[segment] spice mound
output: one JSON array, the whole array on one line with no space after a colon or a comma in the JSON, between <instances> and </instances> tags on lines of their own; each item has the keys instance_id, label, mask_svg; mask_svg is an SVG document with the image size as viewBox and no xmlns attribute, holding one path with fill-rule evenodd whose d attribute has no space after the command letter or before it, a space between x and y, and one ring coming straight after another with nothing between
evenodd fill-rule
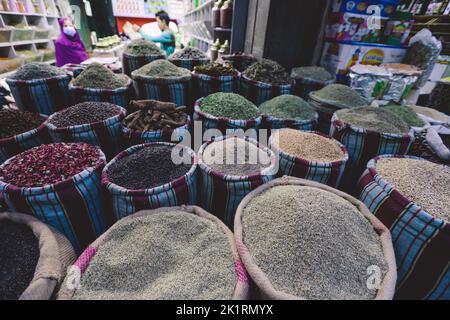
<instances>
[{"instance_id":1,"label":"spice mound","mask_svg":"<svg viewBox=\"0 0 450 320\"><path fill-rule=\"evenodd\" d=\"M187 47L185 48L172 54L169 59L208 59L208 56L202 51L196 48L191 47Z\"/></svg>"},{"instance_id":2,"label":"spice mound","mask_svg":"<svg viewBox=\"0 0 450 320\"><path fill-rule=\"evenodd\" d=\"M125 53L131 55L139 56L156 55L164 55L164 53L154 42L143 39L138 39L134 40L129 44L125 50Z\"/></svg>"},{"instance_id":3,"label":"spice mound","mask_svg":"<svg viewBox=\"0 0 450 320\"><path fill-rule=\"evenodd\" d=\"M282 129L273 134L272 144L278 149L288 154L308 161L327 162L332 162L342 160L345 156L345 154L338 143L332 139L313 133L304 132L292 129Z\"/></svg>"},{"instance_id":4,"label":"spice mound","mask_svg":"<svg viewBox=\"0 0 450 320\"><path fill-rule=\"evenodd\" d=\"M200 107L201 111L212 115L216 117L221 117L238 120L246 120L255 118L259 116L259 111L257 107L251 102L242 96L232 93L215 93L204 98L202 102Z\"/></svg>"},{"instance_id":5,"label":"spice mound","mask_svg":"<svg viewBox=\"0 0 450 320\"><path fill-rule=\"evenodd\" d=\"M389 104L384 107L384 108L390 111L396 115L410 126L413 127L421 127L425 126L425 122L421 119L413 109L407 106L405 106L394 104Z\"/></svg>"},{"instance_id":6,"label":"spice mound","mask_svg":"<svg viewBox=\"0 0 450 320\"><path fill-rule=\"evenodd\" d=\"M285 85L290 83L290 77L286 71L281 65L274 61L267 59L263 59L260 61L256 62L244 71L243 75L250 80L277 85Z\"/></svg>"},{"instance_id":7,"label":"spice mound","mask_svg":"<svg viewBox=\"0 0 450 320\"><path fill-rule=\"evenodd\" d=\"M214 142L206 147L203 153L203 160L205 164L213 169L213 170L229 176L246 176L258 173L262 170L270 166L271 162L270 154L257 146L242 139L237 137L233 137L223 140Z\"/></svg>"},{"instance_id":8,"label":"spice mound","mask_svg":"<svg viewBox=\"0 0 450 320\"><path fill-rule=\"evenodd\" d=\"M97 63L93 63L87 67L81 72L79 76L72 81L73 85L81 88L102 89L111 90L121 88L126 86L129 80L129 79L126 75L113 73L111 70L101 64Z\"/></svg>"},{"instance_id":9,"label":"spice mound","mask_svg":"<svg viewBox=\"0 0 450 320\"><path fill-rule=\"evenodd\" d=\"M121 110L120 108L113 104L104 102L84 102L73 106L63 110L55 114L50 118L48 122L59 128L63 128L67 127L80 125L93 123L105 120L120 114Z\"/></svg>"},{"instance_id":10,"label":"spice mound","mask_svg":"<svg viewBox=\"0 0 450 320\"><path fill-rule=\"evenodd\" d=\"M167 60L156 60L148 64L133 72L134 75L152 77L152 78L161 79L186 77L190 77L190 71L184 68L181 68L176 66Z\"/></svg>"},{"instance_id":11,"label":"spice mound","mask_svg":"<svg viewBox=\"0 0 450 320\"><path fill-rule=\"evenodd\" d=\"M345 300L374 299L377 293L375 289L367 289L367 267L378 266L384 275L387 271L387 264L384 257L380 240L369 221L348 201L330 192L311 187L301 186L276 186L252 199L244 209L243 216L244 242L255 262L268 277L275 289L290 294L308 299L330 299Z\"/></svg>"},{"instance_id":12,"label":"spice mound","mask_svg":"<svg viewBox=\"0 0 450 320\"><path fill-rule=\"evenodd\" d=\"M450 124L450 116L431 108L418 106L411 106L410 108L418 114L420 114L432 119L435 121L440 122L449 122Z\"/></svg>"},{"instance_id":13,"label":"spice mound","mask_svg":"<svg viewBox=\"0 0 450 320\"><path fill-rule=\"evenodd\" d=\"M337 111L337 115L340 120L356 127L383 133L400 134L406 134L410 129L409 125L393 113L391 111L376 107L361 107L363 108L358 108L342 110Z\"/></svg>"},{"instance_id":14,"label":"spice mound","mask_svg":"<svg viewBox=\"0 0 450 320\"><path fill-rule=\"evenodd\" d=\"M27 132L36 128L40 126L45 120L38 114L14 109L4 108L0 108L0 139L11 137L19 134Z\"/></svg>"},{"instance_id":15,"label":"spice mound","mask_svg":"<svg viewBox=\"0 0 450 320\"><path fill-rule=\"evenodd\" d=\"M402 158L387 158L378 160L376 167L377 172L387 181L393 185L395 189L408 199L412 201L429 213L438 217L446 221L450 221L450 167L436 164L425 160L421 160Z\"/></svg>"},{"instance_id":16,"label":"spice mound","mask_svg":"<svg viewBox=\"0 0 450 320\"><path fill-rule=\"evenodd\" d=\"M195 67L194 70L196 73L203 74L213 77L229 76L233 76L237 75L237 71L229 64L223 64L215 62L205 64L201 65Z\"/></svg>"},{"instance_id":17,"label":"spice mound","mask_svg":"<svg viewBox=\"0 0 450 320\"><path fill-rule=\"evenodd\" d=\"M68 179L80 173L86 169L95 167L100 162L100 152L97 147L83 143L56 143L54 144L42 145L24 152L18 155L11 161L5 164L0 167L0 181L20 187L40 187L57 183Z\"/></svg>"},{"instance_id":18,"label":"spice mound","mask_svg":"<svg viewBox=\"0 0 450 320\"><path fill-rule=\"evenodd\" d=\"M347 86L340 84L331 84L317 91L311 93L312 97L320 100L324 100L331 103L340 105L345 108L349 108L360 107L368 105L368 102L362 97L354 90Z\"/></svg>"},{"instance_id":19,"label":"spice mound","mask_svg":"<svg viewBox=\"0 0 450 320\"><path fill-rule=\"evenodd\" d=\"M317 82L322 82L322 83L334 80L334 76L327 71L327 70L322 67L314 66L308 66L306 67L302 67L294 68L292 71L292 77L296 79L304 79L311 80Z\"/></svg>"},{"instance_id":20,"label":"spice mound","mask_svg":"<svg viewBox=\"0 0 450 320\"><path fill-rule=\"evenodd\" d=\"M61 69L45 63L38 63L34 62L26 64L18 69L9 79L16 80L21 80L26 81L44 79L67 74Z\"/></svg>"},{"instance_id":21,"label":"spice mound","mask_svg":"<svg viewBox=\"0 0 450 320\"><path fill-rule=\"evenodd\" d=\"M140 101L133 101L132 105L140 110L135 112L128 116L123 121L123 125L130 129L143 132L150 131L155 131L171 129L175 129L183 126L188 123L188 117L185 111L186 107L177 108L176 104L168 102L162 102L154 100L144 100Z\"/></svg>"},{"instance_id":22,"label":"spice mound","mask_svg":"<svg viewBox=\"0 0 450 320\"><path fill-rule=\"evenodd\" d=\"M169 183L185 175L191 168L191 164L177 164L172 161L172 146L164 145L151 145L123 158L118 160L109 167L107 173L111 182L123 188L134 190L140 190L149 189ZM186 152L184 148L176 151L184 159L182 153Z\"/></svg>"},{"instance_id":23,"label":"spice mound","mask_svg":"<svg viewBox=\"0 0 450 320\"><path fill-rule=\"evenodd\" d=\"M286 94L274 98L261 104L259 108L260 112L272 117L279 119L286 120L310 120L314 119L317 115L315 109L307 102L301 98L293 95Z\"/></svg>"},{"instance_id":24,"label":"spice mound","mask_svg":"<svg viewBox=\"0 0 450 320\"><path fill-rule=\"evenodd\" d=\"M7 220L0 220L0 241L1 245L0 256L0 300L17 300L28 287L33 278L40 255L39 247L39 243L37 239L30 228L22 224L15 223Z\"/></svg>"},{"instance_id":25,"label":"spice mound","mask_svg":"<svg viewBox=\"0 0 450 320\"><path fill-rule=\"evenodd\" d=\"M111 230L91 261L81 279L81 287L75 292L74 299L82 299L108 300L112 299L129 300L227 300L232 297L237 280L235 272L233 255L227 237L219 227L211 221L185 212L174 209L170 211L151 214L122 222Z\"/></svg>"}]
</instances>

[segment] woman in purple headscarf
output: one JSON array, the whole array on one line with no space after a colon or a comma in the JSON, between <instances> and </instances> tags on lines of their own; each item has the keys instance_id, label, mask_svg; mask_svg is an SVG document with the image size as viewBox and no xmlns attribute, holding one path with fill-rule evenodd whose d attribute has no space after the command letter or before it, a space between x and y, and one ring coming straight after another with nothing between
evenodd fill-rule
<instances>
[{"instance_id":1,"label":"woman in purple headscarf","mask_svg":"<svg viewBox=\"0 0 450 320\"><path fill-rule=\"evenodd\" d=\"M61 30L61 34L55 42L55 46L56 64L59 67L69 63L78 64L88 59L87 53L84 45L80 38L80 37L72 22L69 18L60 18L58 20Z\"/></svg>"}]
</instances>

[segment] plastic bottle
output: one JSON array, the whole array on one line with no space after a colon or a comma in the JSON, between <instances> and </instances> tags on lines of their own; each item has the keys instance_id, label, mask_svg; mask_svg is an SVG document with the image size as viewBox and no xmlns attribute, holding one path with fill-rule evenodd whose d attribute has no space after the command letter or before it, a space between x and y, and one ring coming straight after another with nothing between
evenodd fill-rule
<instances>
[{"instance_id":1,"label":"plastic bottle","mask_svg":"<svg viewBox=\"0 0 450 320\"><path fill-rule=\"evenodd\" d=\"M221 47L219 51L219 58L223 57L224 55L228 55L230 52L230 48L228 39L227 41L226 39L224 43Z\"/></svg>"},{"instance_id":2,"label":"plastic bottle","mask_svg":"<svg viewBox=\"0 0 450 320\"><path fill-rule=\"evenodd\" d=\"M211 56L211 61L215 62L218 58L219 51L221 47L221 46L219 38L217 38L215 43L212 45L210 50Z\"/></svg>"},{"instance_id":3,"label":"plastic bottle","mask_svg":"<svg viewBox=\"0 0 450 320\"><path fill-rule=\"evenodd\" d=\"M212 15L211 24L213 28L219 27L221 23L220 24L221 18L221 10L220 10L223 3L222 0L217 0L219 1L216 1L212 10Z\"/></svg>"},{"instance_id":4,"label":"plastic bottle","mask_svg":"<svg viewBox=\"0 0 450 320\"><path fill-rule=\"evenodd\" d=\"M231 0L227 0L222 6L220 10L220 24L222 28L231 28L232 26L233 5L233 4Z\"/></svg>"}]
</instances>

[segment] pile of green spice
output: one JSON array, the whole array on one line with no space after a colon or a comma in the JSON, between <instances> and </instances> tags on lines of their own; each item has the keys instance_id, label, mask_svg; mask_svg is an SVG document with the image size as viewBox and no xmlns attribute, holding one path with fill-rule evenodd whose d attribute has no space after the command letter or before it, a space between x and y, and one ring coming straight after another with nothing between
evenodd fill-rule
<instances>
[{"instance_id":1,"label":"pile of green spice","mask_svg":"<svg viewBox=\"0 0 450 320\"><path fill-rule=\"evenodd\" d=\"M27 81L32 80L45 79L66 74L62 69L55 67L45 63L40 63L34 62L26 64L18 69L9 79L16 80L22 80Z\"/></svg>"},{"instance_id":2,"label":"pile of green spice","mask_svg":"<svg viewBox=\"0 0 450 320\"><path fill-rule=\"evenodd\" d=\"M205 64L201 65L195 67L194 70L196 73L208 75L213 77L228 76L233 76L237 74L237 71L229 64L223 64L215 62Z\"/></svg>"},{"instance_id":3,"label":"pile of green spice","mask_svg":"<svg viewBox=\"0 0 450 320\"><path fill-rule=\"evenodd\" d=\"M214 170L226 175L235 176L246 176L257 173L270 166L271 162L270 156L267 152L253 144L248 142L243 139L237 137L233 137L224 140L211 143L203 152L203 162Z\"/></svg>"},{"instance_id":4,"label":"pile of green spice","mask_svg":"<svg viewBox=\"0 0 450 320\"><path fill-rule=\"evenodd\" d=\"M382 108L374 107L359 107L361 108L346 109L337 111L338 119L345 123L351 124L352 126L382 133L401 134L405 134L409 132L410 126L397 116L390 111Z\"/></svg>"},{"instance_id":5,"label":"pile of green spice","mask_svg":"<svg viewBox=\"0 0 450 320\"><path fill-rule=\"evenodd\" d=\"M421 160L402 158L388 158L382 159L377 162L376 170L383 178L394 186L394 188L411 201L422 207L425 211L442 219L450 222L450 167L433 163L425 160Z\"/></svg>"},{"instance_id":6,"label":"pile of green spice","mask_svg":"<svg viewBox=\"0 0 450 320\"><path fill-rule=\"evenodd\" d=\"M175 53L173 53L170 57L170 59L208 59L207 55L202 51L199 49L191 47L187 47Z\"/></svg>"},{"instance_id":7,"label":"pile of green spice","mask_svg":"<svg viewBox=\"0 0 450 320\"><path fill-rule=\"evenodd\" d=\"M210 95L203 99L202 103L200 108L202 112L209 114L216 117L221 117L238 120L247 120L259 117L259 111L257 107L251 102L245 98L237 94L231 93L215 93Z\"/></svg>"},{"instance_id":8,"label":"pile of green spice","mask_svg":"<svg viewBox=\"0 0 450 320\"><path fill-rule=\"evenodd\" d=\"M148 64L133 72L133 75L164 79L171 78L190 77L190 71L184 68L177 67L172 63L167 60L156 60Z\"/></svg>"},{"instance_id":9,"label":"pile of green spice","mask_svg":"<svg viewBox=\"0 0 450 320\"><path fill-rule=\"evenodd\" d=\"M251 80L276 85L285 85L290 83L290 76L282 66L276 62L268 59L261 59L263 60L254 63L242 73L247 78Z\"/></svg>"},{"instance_id":10,"label":"pile of green spice","mask_svg":"<svg viewBox=\"0 0 450 320\"><path fill-rule=\"evenodd\" d=\"M421 119L413 109L407 106L404 106L396 104L389 104L384 107L384 108L390 111L396 115L410 126L413 127L421 127L425 126L425 122Z\"/></svg>"},{"instance_id":11,"label":"pile of green spice","mask_svg":"<svg viewBox=\"0 0 450 320\"><path fill-rule=\"evenodd\" d=\"M335 194L317 188L291 185L293 186L276 186L252 199L244 209L242 221L244 234L244 241L254 261L268 277L275 289L290 294L308 299L347 300L374 299L377 293L377 289L369 289L367 285L368 276L367 271L370 266L380 267L383 279L387 271L387 266L379 237L370 223L357 209L353 204Z\"/></svg>"},{"instance_id":12,"label":"pile of green spice","mask_svg":"<svg viewBox=\"0 0 450 320\"><path fill-rule=\"evenodd\" d=\"M85 68L79 75L79 76L72 81L73 85L77 87L85 88L98 89L107 89L109 90L121 88L126 86L129 80L129 79L126 75L113 73L110 69L98 63L93 63Z\"/></svg>"},{"instance_id":13,"label":"pile of green spice","mask_svg":"<svg viewBox=\"0 0 450 320\"><path fill-rule=\"evenodd\" d=\"M39 114L26 111L19 110L7 108L0 108L0 139L11 137L19 134L27 132L36 128L40 126L44 121L44 120Z\"/></svg>"},{"instance_id":14,"label":"pile of green spice","mask_svg":"<svg viewBox=\"0 0 450 320\"><path fill-rule=\"evenodd\" d=\"M125 52L126 54L138 56L162 55L164 55L164 51L159 48L154 42L143 39L138 39L134 40L126 47Z\"/></svg>"},{"instance_id":15,"label":"pile of green spice","mask_svg":"<svg viewBox=\"0 0 450 320\"><path fill-rule=\"evenodd\" d=\"M347 86L340 84L331 84L317 91L311 93L312 97L326 102L339 105L345 108L349 108L360 107L368 105L368 102L362 97L354 90Z\"/></svg>"},{"instance_id":16,"label":"pile of green spice","mask_svg":"<svg viewBox=\"0 0 450 320\"><path fill-rule=\"evenodd\" d=\"M232 296L237 282L233 256L228 239L219 226L211 221L186 212L174 209L164 212L152 214L122 222L108 233L104 242L97 251L82 277L81 286L74 295L74 299L115 300L229 300Z\"/></svg>"},{"instance_id":17,"label":"pile of green spice","mask_svg":"<svg viewBox=\"0 0 450 320\"><path fill-rule=\"evenodd\" d=\"M335 77L322 67L314 66L308 66L306 67L302 67L294 68L292 71L292 77L296 79L304 79L311 80L315 82L325 83L326 82L334 80Z\"/></svg>"},{"instance_id":18,"label":"pile of green spice","mask_svg":"<svg viewBox=\"0 0 450 320\"><path fill-rule=\"evenodd\" d=\"M265 114L268 116L283 120L311 120L315 118L317 114L314 108L307 102L303 99L299 97L292 95L285 94L274 98L261 104L259 108L260 112Z\"/></svg>"},{"instance_id":19,"label":"pile of green spice","mask_svg":"<svg viewBox=\"0 0 450 320\"><path fill-rule=\"evenodd\" d=\"M15 223L5 219L0 221L0 242L1 246L0 253L0 300L16 300L20 297L30 284L33 278L40 255L39 242L30 228L23 224Z\"/></svg>"}]
</instances>

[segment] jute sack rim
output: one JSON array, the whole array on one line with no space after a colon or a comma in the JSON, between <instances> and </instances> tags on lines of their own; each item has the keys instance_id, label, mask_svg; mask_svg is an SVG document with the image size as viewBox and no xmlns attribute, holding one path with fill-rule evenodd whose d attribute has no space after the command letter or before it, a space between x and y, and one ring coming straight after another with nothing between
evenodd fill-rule
<instances>
[{"instance_id":1,"label":"jute sack rim","mask_svg":"<svg viewBox=\"0 0 450 320\"><path fill-rule=\"evenodd\" d=\"M328 139L332 141L339 146L344 155L343 159L327 162L323 162L308 160L288 153L284 151L274 144L274 139L277 131L284 130L293 130L295 129L283 128L281 129L276 129L274 133L270 136L268 144L271 150L276 154L280 155L280 157L288 159L293 162L308 166L312 164L317 165L321 167L338 167L347 163L349 159L349 154L347 149L342 143L337 140L322 133L315 131L302 131L302 132L314 134Z\"/></svg>"},{"instance_id":2,"label":"jute sack rim","mask_svg":"<svg viewBox=\"0 0 450 320\"><path fill-rule=\"evenodd\" d=\"M101 92L102 93L107 92L113 94L118 94L123 93L131 89L132 87L133 82L131 78L124 74L119 74L127 78L127 82L124 86L114 89L110 89L92 88L88 88L77 86L73 84L73 80L69 83L68 87L69 91L82 91L92 93L97 93Z\"/></svg>"},{"instance_id":3,"label":"jute sack rim","mask_svg":"<svg viewBox=\"0 0 450 320\"><path fill-rule=\"evenodd\" d=\"M165 142L152 142L133 146L121 152L108 163L103 169L101 177L101 185L110 193L114 195L129 196L147 196L156 195L162 192L172 189L174 185L177 185L196 175L196 173L198 162L196 153L190 148L181 144L177 144ZM191 157L192 165L188 172L172 181L165 183L165 184L146 189L127 189L110 181L108 174L108 170L111 166L113 164L119 160L135 153L144 148L155 146L156 145L163 145L175 148L181 148L187 152L188 152Z\"/></svg>"},{"instance_id":4,"label":"jute sack rim","mask_svg":"<svg viewBox=\"0 0 450 320\"><path fill-rule=\"evenodd\" d=\"M79 125L75 125L62 127L57 127L51 122L55 116L64 110L59 111L50 116L43 124L51 131L56 132L63 132L69 130L78 132L81 131L89 130L94 127L101 125L105 123L112 123L116 121L121 122L125 117L126 113L126 109L120 106L114 104L118 109L119 107L119 112L115 115L104 120Z\"/></svg>"},{"instance_id":5,"label":"jute sack rim","mask_svg":"<svg viewBox=\"0 0 450 320\"><path fill-rule=\"evenodd\" d=\"M211 114L201 111L201 107L202 103L205 98L206 97L203 97L198 99L195 103L194 108L194 112L201 117L211 120L218 121L222 120L227 122L228 123L232 124L239 125L239 122L245 122L254 121L257 123L262 121L262 114L257 117L243 120L244 119L234 119L223 117L218 117L214 116Z\"/></svg>"},{"instance_id":6,"label":"jute sack rim","mask_svg":"<svg viewBox=\"0 0 450 320\"><path fill-rule=\"evenodd\" d=\"M396 189L394 185L383 177L377 170L377 165L378 161L385 159L410 159L431 162L426 159L414 156L404 155L381 155L374 158L368 162L366 171L370 174L372 178L378 185L383 186L384 191L392 190L390 193L391 197L390 198L395 201L398 205L404 206L404 204L410 204L414 207L410 210L417 212L417 215L420 219L420 214L424 214L427 218L425 222L427 222L432 219L439 222L440 221L444 224L449 224L450 222L437 217L429 213L422 207L409 199ZM412 224L407 227L410 228L415 228ZM366 175L364 172L359 180ZM415 230L418 232L422 232L422 230Z\"/></svg>"},{"instance_id":7,"label":"jute sack rim","mask_svg":"<svg viewBox=\"0 0 450 320\"><path fill-rule=\"evenodd\" d=\"M374 216L362 202L351 196L341 191L319 183L303 179L285 176L271 181L259 187L250 193L242 200L237 209L235 217L234 227L235 239L240 256L248 273L255 283L261 292L271 299L279 300L305 300L305 298L276 290L267 276L254 261L244 241L244 233L242 221L245 208L253 198L263 193L273 187L285 185L293 185L313 187L327 191L343 198L355 206L363 216L371 223L375 230L379 235L383 252L388 268L387 272L376 295L375 300L389 300L393 298L395 291L397 276L395 255L390 232L388 228L382 224L380 220Z\"/></svg>"},{"instance_id":8,"label":"jute sack rim","mask_svg":"<svg viewBox=\"0 0 450 320\"><path fill-rule=\"evenodd\" d=\"M53 192L58 189L60 190L73 183L78 183L77 181L85 179L87 177L89 177L97 171L103 168L106 164L106 157L100 147L94 146L98 152L98 158L94 166L83 170L77 174L62 181L60 181L54 184L50 184L38 187L22 187L13 185L0 180L0 189L4 189L4 192L10 194L18 194L25 197L34 196L51 192ZM0 164L0 169L11 162L21 154L18 154L5 161L4 163ZM27 152L34 149L41 147L39 146L27 150Z\"/></svg>"},{"instance_id":9,"label":"jute sack rim","mask_svg":"<svg viewBox=\"0 0 450 320\"><path fill-rule=\"evenodd\" d=\"M166 207L150 210L143 210L123 218L117 222L109 229L93 242L81 255L74 265L74 267L79 269L81 274L82 275L89 265L97 250L105 241L109 234L117 229L121 224L133 219L160 213L170 212L178 210L193 214L211 221L217 225L227 237L234 260L236 276L236 285L231 300L245 300L248 298L249 288L249 284L247 275L245 268L242 264L238 250L235 243L233 234L229 228L218 218L197 206L181 205L183 206L171 207ZM69 289L63 288L59 295L59 299L71 299L75 293L77 289ZM82 271L78 265L78 261L88 262L83 267ZM87 260L83 257L87 255Z\"/></svg>"},{"instance_id":10,"label":"jute sack rim","mask_svg":"<svg viewBox=\"0 0 450 320\"><path fill-rule=\"evenodd\" d=\"M320 98L315 95L315 91L313 91L309 93L309 97L311 101L326 106L319 106L325 109L327 108L332 109L349 109L354 108L331 100L323 99ZM358 107L361 107L368 106L370 102L366 101L366 103Z\"/></svg>"},{"instance_id":11,"label":"jute sack rim","mask_svg":"<svg viewBox=\"0 0 450 320\"><path fill-rule=\"evenodd\" d=\"M0 144L19 141L23 138L29 137L29 136L37 134L37 133L45 131L46 127L45 124L46 120L47 122L48 116L41 114L40 115L40 116L43 121L39 126L30 130L13 136L7 137L0 139Z\"/></svg>"},{"instance_id":12,"label":"jute sack rim","mask_svg":"<svg viewBox=\"0 0 450 320\"><path fill-rule=\"evenodd\" d=\"M213 177L218 178L225 181L232 182L237 182L247 180L253 181L254 180L259 180L263 176L273 176L277 173L275 171L277 168L277 159L275 153L269 148L262 145L256 140L247 136L240 138L243 140L255 146L268 154L271 160L270 166L266 168L262 171L257 172L251 175L246 176L232 175L225 175L219 171L215 170L204 162L203 157L204 152L208 146L215 142L223 141L227 139L236 137L232 135L215 137L211 140L203 144L200 148L198 152L198 165L201 170L207 173Z\"/></svg>"},{"instance_id":13,"label":"jute sack rim","mask_svg":"<svg viewBox=\"0 0 450 320\"><path fill-rule=\"evenodd\" d=\"M354 132L357 133L375 134L380 136L386 139L410 139L412 143L415 140L414 129L411 127L408 133L401 134L393 133L385 133L378 131L361 128L345 122L339 119L338 114L335 112L332 117L331 122L331 127L334 127L337 131L341 131L345 129L349 129Z\"/></svg>"},{"instance_id":14,"label":"jute sack rim","mask_svg":"<svg viewBox=\"0 0 450 320\"><path fill-rule=\"evenodd\" d=\"M7 220L25 225L31 229L33 233L39 241L39 248L40 254L33 278L26 290L21 295L19 300L49 300L52 296L59 283L65 275L65 271L60 259L60 248L58 242L52 229L31 215L9 212L0 213L0 221ZM72 249L70 258L75 261L75 254Z\"/></svg>"},{"instance_id":15,"label":"jute sack rim","mask_svg":"<svg viewBox=\"0 0 450 320\"><path fill-rule=\"evenodd\" d=\"M66 73L67 74L63 74L51 77L39 79L27 80L20 80L8 78L5 79L8 85L25 84L29 86L33 86L45 84L49 81L54 80L61 80L66 79L70 81L72 78L72 76Z\"/></svg>"}]
</instances>

